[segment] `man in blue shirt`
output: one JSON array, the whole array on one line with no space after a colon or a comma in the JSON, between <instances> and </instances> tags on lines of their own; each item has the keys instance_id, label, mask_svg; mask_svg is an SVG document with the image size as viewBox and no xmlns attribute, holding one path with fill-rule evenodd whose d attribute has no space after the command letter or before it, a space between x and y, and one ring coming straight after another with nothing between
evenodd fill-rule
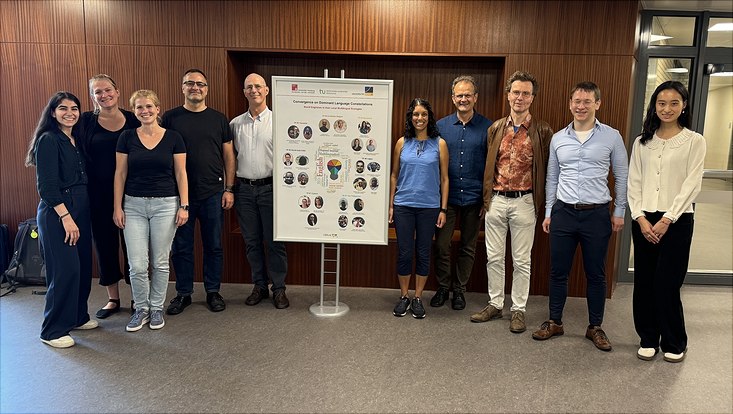
<instances>
[{"instance_id":1,"label":"man in blue shirt","mask_svg":"<svg viewBox=\"0 0 733 414\"><path fill-rule=\"evenodd\" d=\"M600 89L593 82L581 82L571 91L570 110L574 118L573 122L552 137L547 172L545 219L542 224L543 230L550 235L551 272L550 279L549 317L533 335L533 339L544 340L564 333L562 314L567 295L568 276L578 243L580 243L587 282L587 300L589 315L589 325L585 335L598 348L608 352L613 348L601 326L603 318L606 292L605 263L609 238L613 231L620 231L623 227L626 202L626 187L628 171L628 158L624 142L618 131L598 121L594 115L601 105ZM615 181L615 195L613 213L609 217L609 204L612 198L608 185L609 166L612 170Z\"/></svg>"},{"instance_id":2,"label":"man in blue shirt","mask_svg":"<svg viewBox=\"0 0 733 414\"><path fill-rule=\"evenodd\" d=\"M445 226L436 230L435 255L435 269L439 287L429 304L434 307L443 306L448 297L451 286L453 291L452 308L459 311L465 308L464 292L474 264L475 250L482 212L482 185L487 147L487 131L492 122L476 112L474 107L478 98L478 89L474 77L462 75L453 80L451 90L452 101L458 111L436 122L441 136L446 141L449 151L449 198ZM455 222L459 216L460 240L455 277L451 271L451 244Z\"/></svg>"}]
</instances>

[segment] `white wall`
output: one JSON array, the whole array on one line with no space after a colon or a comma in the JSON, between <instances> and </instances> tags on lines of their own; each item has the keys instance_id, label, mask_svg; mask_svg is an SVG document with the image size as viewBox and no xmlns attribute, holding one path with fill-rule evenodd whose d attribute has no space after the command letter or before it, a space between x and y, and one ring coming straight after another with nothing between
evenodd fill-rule
<instances>
[{"instance_id":1,"label":"white wall","mask_svg":"<svg viewBox=\"0 0 733 414\"><path fill-rule=\"evenodd\" d=\"M724 170L728 169L728 162L733 132L733 86L728 86L709 91L703 135L706 137L707 149L705 163L705 169L713 169Z\"/></svg>"}]
</instances>

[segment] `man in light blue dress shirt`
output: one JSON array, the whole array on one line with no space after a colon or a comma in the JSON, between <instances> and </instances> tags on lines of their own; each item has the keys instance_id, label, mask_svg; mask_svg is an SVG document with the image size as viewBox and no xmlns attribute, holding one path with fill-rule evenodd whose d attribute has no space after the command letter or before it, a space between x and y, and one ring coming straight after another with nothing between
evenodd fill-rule
<instances>
[{"instance_id":1,"label":"man in light blue dress shirt","mask_svg":"<svg viewBox=\"0 0 733 414\"><path fill-rule=\"evenodd\" d=\"M593 82L581 82L571 91L570 110L575 120L566 127L554 134L550 146L546 183L546 213L542 226L544 231L550 234L550 250L551 256L549 318L533 335L533 339L544 340L564 333L562 314L567 297L568 277L577 247L580 242L587 283L587 301L589 313L589 325L585 335L598 349L610 351L612 346L601 326L603 319L606 292L605 261L609 239L613 231L619 231L623 228L626 203L626 187L628 171L628 158L624 142L618 131L598 121L594 115L601 105L600 90ZM608 186L609 167L613 173L615 181L615 200ZM611 200L614 204L612 214L609 214Z\"/></svg>"}]
</instances>

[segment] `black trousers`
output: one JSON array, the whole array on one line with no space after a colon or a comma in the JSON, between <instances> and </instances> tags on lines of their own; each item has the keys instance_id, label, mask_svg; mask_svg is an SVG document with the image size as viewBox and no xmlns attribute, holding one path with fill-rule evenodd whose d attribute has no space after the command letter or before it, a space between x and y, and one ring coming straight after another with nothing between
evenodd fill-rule
<instances>
[{"instance_id":1,"label":"black trousers","mask_svg":"<svg viewBox=\"0 0 733 414\"><path fill-rule=\"evenodd\" d=\"M122 230L115 225L113 219L114 206L112 201L114 197L112 183L108 185L94 184L89 186L91 214L91 226L99 273L99 284L103 286L114 285L124 277L129 285L129 271L127 251ZM122 247L124 272L121 271L120 258L120 244Z\"/></svg>"},{"instance_id":2,"label":"black trousers","mask_svg":"<svg viewBox=\"0 0 733 414\"><path fill-rule=\"evenodd\" d=\"M586 294L590 325L600 326L603 322L606 292L605 263L609 239L612 232L611 220L607 203L590 210L575 210L572 206L557 200L552 209L550 231L550 242L551 264L549 287L550 293L549 303L550 319L556 321L561 320L567 297L569 273L571 269L577 246L581 245L583 264L587 282Z\"/></svg>"},{"instance_id":3,"label":"black trousers","mask_svg":"<svg viewBox=\"0 0 733 414\"><path fill-rule=\"evenodd\" d=\"M640 346L647 348L661 347L662 352L680 353L686 351L687 341L682 303L680 296L680 289L687 273L694 223L693 213L684 213L671 225L658 244L652 244L645 239L638 223L632 222L632 235L634 246L634 275L633 314L636 331L640 338ZM645 213L648 221L653 225L663 217L663 212Z\"/></svg>"},{"instance_id":4,"label":"black trousers","mask_svg":"<svg viewBox=\"0 0 733 414\"><path fill-rule=\"evenodd\" d=\"M37 220L46 270L47 292L45 296L44 318L40 338L47 340L56 339L69 334L72 329L89 321L87 302L91 288L92 248L91 228L89 214L89 202L86 186L76 186L63 191L64 203L80 230L79 240L74 246L64 243L65 231L56 211L42 200L38 205Z\"/></svg>"}]
</instances>

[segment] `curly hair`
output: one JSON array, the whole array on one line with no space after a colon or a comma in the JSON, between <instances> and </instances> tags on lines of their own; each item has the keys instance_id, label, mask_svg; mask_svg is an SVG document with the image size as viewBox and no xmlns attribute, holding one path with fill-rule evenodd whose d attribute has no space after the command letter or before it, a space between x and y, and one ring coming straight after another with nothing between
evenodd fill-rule
<instances>
[{"instance_id":1,"label":"curly hair","mask_svg":"<svg viewBox=\"0 0 733 414\"><path fill-rule=\"evenodd\" d=\"M405 130L404 135L405 138L415 138L416 134L414 126L412 122L412 114L417 106L422 106L428 111L428 118L427 133L430 138L435 138L439 136L439 131L437 127L435 117L431 107L428 101L422 98L416 98L411 101L406 114Z\"/></svg>"}]
</instances>

